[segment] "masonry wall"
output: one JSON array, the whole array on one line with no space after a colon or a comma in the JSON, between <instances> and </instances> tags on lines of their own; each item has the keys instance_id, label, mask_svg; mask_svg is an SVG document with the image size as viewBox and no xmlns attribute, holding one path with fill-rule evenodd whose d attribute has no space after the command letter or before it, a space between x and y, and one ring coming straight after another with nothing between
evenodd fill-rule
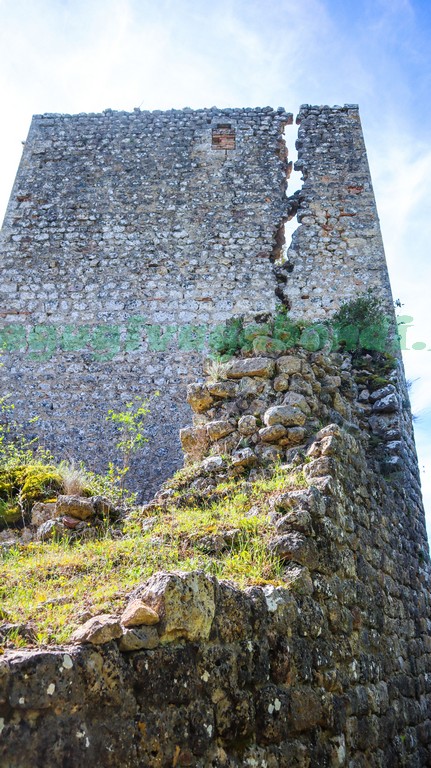
<instances>
[{"instance_id":1,"label":"masonry wall","mask_svg":"<svg viewBox=\"0 0 431 768\"><path fill-rule=\"evenodd\" d=\"M221 382L200 383L188 392L196 413L194 426L183 431L183 446L192 454L199 445L212 456L198 464L190 490L195 503L209 504L219 482L236 475L243 491L252 498L253 481L277 459L304 475L304 487L294 491L288 483L251 514L263 515L274 532L269 548L285 562L284 585L255 586L244 593L203 573L155 575L134 592L159 611L160 621L137 650L125 649L120 617L108 617L115 633L98 642L45 650L8 652L0 665L0 767L78 765L142 767L249 768L425 768L430 762L431 726L430 564L409 408L401 364L396 360L382 387L381 368L387 357L297 352L233 361ZM284 197L286 162L280 131L288 115L270 110L218 111L35 118L3 232L6 363L2 373L21 413L39 414L46 442L84 457L104 452L103 414L108 405L155 387L162 389L153 436L153 477L170 473L179 459L172 435L191 420L181 401L185 382L200 369L201 352L191 355L173 345L165 348L154 327L167 323L213 323L234 313L273 309L277 297L290 306L293 316L326 317L343 301L374 287L390 309L391 296L357 108L304 107L300 112L299 159L305 178L303 190L291 200ZM271 266L280 246L280 223L297 209L301 220L285 264ZM164 493L149 506L148 515L176 501Z\"/></svg>"},{"instance_id":2,"label":"masonry wall","mask_svg":"<svg viewBox=\"0 0 431 768\"><path fill-rule=\"evenodd\" d=\"M189 419L184 387L201 370L209 331L233 315L271 311L279 300L288 307L292 316L314 319L331 315L343 302L371 288L383 298L393 318L392 299L373 192L357 105L330 108L303 105L298 116L298 167L305 181L299 193L286 198L287 157L282 131L293 117L282 110L262 109L116 113L36 116L33 120L1 235L0 327L4 366L0 370L1 391L12 392L20 422L38 417L27 429L59 457L84 459L92 468L103 469L115 456L115 434L104 418L109 408L120 409L134 397L161 392L151 405L147 451L135 462L131 478L147 498L182 460L177 432ZM280 261L284 220L297 214L299 222L284 262Z\"/></svg>"},{"instance_id":3,"label":"masonry wall","mask_svg":"<svg viewBox=\"0 0 431 768\"><path fill-rule=\"evenodd\" d=\"M148 452L134 468L135 481L147 497L181 462L178 429L190 419L184 388L202 368L202 350L208 330L235 314L273 310L276 299L271 259L279 250L280 228L287 214L286 177L288 168L282 130L293 116L270 109L215 110L147 112L36 116L33 120L2 230L0 249L2 277L0 292L1 339L5 350L0 371L2 392L11 392L19 422L38 417L28 430L59 457L84 459L90 467L104 468L113 456L115 437L105 420L108 408L122 409L127 401L159 391L161 395L152 403Z\"/></svg>"},{"instance_id":4,"label":"masonry wall","mask_svg":"<svg viewBox=\"0 0 431 768\"><path fill-rule=\"evenodd\" d=\"M389 315L393 315L391 291L371 178L357 104L337 107L302 105L297 118L299 127L297 140L298 158L294 168L302 172L303 186L293 203L293 211L298 210L299 227L294 233L287 255L287 262L278 272L281 292L294 317L307 317L314 320L330 316L342 304L371 289L385 300Z\"/></svg>"},{"instance_id":5,"label":"masonry wall","mask_svg":"<svg viewBox=\"0 0 431 768\"><path fill-rule=\"evenodd\" d=\"M196 412L194 430L206 429L212 443L179 496L162 494L144 509L142 523L188 500L205 508L234 476L249 505L248 515L264 518L271 535L267 549L285 562L280 584L255 585L244 591L202 572L154 575L144 584L137 584L129 600L140 598L160 616L158 624L133 630L120 627L120 616L100 616L105 636L80 632L86 643L52 649L7 651L0 661L0 768L116 767L147 768L427 768L431 757L431 715L430 568L417 468L402 424L410 417L408 405L396 389L396 368L383 389L375 381L379 360L369 361L368 382L350 355L296 352L290 355L236 360L225 370L226 380L191 387L189 398ZM283 462L285 483L255 504L253 478L271 475L271 459ZM228 442L236 431L249 445L237 450L238 439ZM292 471L304 475L300 486L292 484ZM232 537L232 531L219 531L214 540ZM200 545L210 547L210 536L205 535Z\"/></svg>"}]
</instances>

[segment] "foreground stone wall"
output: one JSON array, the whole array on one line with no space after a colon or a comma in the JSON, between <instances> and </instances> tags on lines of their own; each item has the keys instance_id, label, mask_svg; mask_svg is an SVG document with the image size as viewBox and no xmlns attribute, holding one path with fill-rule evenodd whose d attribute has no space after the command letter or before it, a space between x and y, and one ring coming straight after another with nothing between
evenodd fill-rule
<instances>
[{"instance_id":1,"label":"foreground stone wall","mask_svg":"<svg viewBox=\"0 0 431 768\"><path fill-rule=\"evenodd\" d=\"M274 459L286 463L286 486L270 494L261 510L250 509L250 514L265 515L273 531L268 553L277 553L285 563L284 583L250 587L244 592L202 573L155 575L131 594L129 606L121 617L100 617L98 626L83 627L74 638L83 644L48 650L7 652L0 662L0 768L35 766L155 768L181 766L200 768L323 768L425 768L431 760L431 718L430 567L417 469L409 433L410 411L396 383L401 371L396 363L382 388L379 356L358 359L347 354L294 352L290 355L233 360L220 371L221 379L189 387L189 400L195 412L194 426L183 431L183 442L195 461L189 485L178 498L164 490L146 509L149 517L168 504L183 503L188 490L195 504L209 502L219 482L236 476L245 495L262 472L270 475ZM126 627L137 599L158 615L159 621L141 619L133 632ZM302 475L301 485L293 489L288 479L292 470Z\"/></svg>"},{"instance_id":2,"label":"foreground stone wall","mask_svg":"<svg viewBox=\"0 0 431 768\"><path fill-rule=\"evenodd\" d=\"M12 392L18 421L39 417L30 430L60 457L83 459L93 468L104 468L114 456L115 435L104 421L108 408L121 409L128 400L160 390L160 396L152 405L148 452L134 472L147 494L182 461L177 430L190 419L184 389L200 370L205 337L209 331L232 315L274 309L276 282L270 261L280 250L281 227L287 214L286 179L288 168L282 130L293 116L271 109L213 109L161 112L111 112L89 115L44 115L34 117L4 223L0 244L1 283L0 288L1 345L5 347L0 373L2 392Z\"/></svg>"}]
</instances>

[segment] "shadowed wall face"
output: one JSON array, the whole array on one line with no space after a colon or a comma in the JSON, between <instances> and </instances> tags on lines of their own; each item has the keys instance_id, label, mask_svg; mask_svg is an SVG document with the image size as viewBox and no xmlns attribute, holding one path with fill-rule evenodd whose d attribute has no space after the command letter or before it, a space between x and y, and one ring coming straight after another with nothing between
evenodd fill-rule
<instances>
[{"instance_id":1,"label":"shadowed wall face","mask_svg":"<svg viewBox=\"0 0 431 768\"><path fill-rule=\"evenodd\" d=\"M133 471L146 496L181 463L178 429L191 419L185 400L185 384L200 370L207 332L233 314L274 310L276 281L269 260L277 248L276 239L286 215L286 153L282 132L292 116L266 107L262 109L120 113L107 110L104 114L36 116L33 120L1 234L1 341L4 348L1 389L12 393L19 422L38 416L36 428L42 442L60 457L83 458L90 467L103 468L114 455L115 438L105 420L108 408L120 409L135 396L161 391L152 408L147 455Z\"/></svg>"}]
</instances>

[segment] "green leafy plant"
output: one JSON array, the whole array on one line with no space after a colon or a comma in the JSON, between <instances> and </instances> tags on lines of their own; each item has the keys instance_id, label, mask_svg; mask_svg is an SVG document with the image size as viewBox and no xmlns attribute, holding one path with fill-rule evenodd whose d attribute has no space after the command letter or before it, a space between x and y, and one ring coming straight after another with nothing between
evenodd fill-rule
<instances>
[{"instance_id":1,"label":"green leafy plant","mask_svg":"<svg viewBox=\"0 0 431 768\"><path fill-rule=\"evenodd\" d=\"M103 474L93 472L87 469L86 473L88 484L88 491L91 496L102 496L107 498L115 504L124 504L127 506L132 506L136 503L137 493L132 492L124 487L124 477L127 472L124 468L118 467L112 462L109 462L107 471Z\"/></svg>"},{"instance_id":2,"label":"green leafy plant","mask_svg":"<svg viewBox=\"0 0 431 768\"><path fill-rule=\"evenodd\" d=\"M122 468L114 470L113 465L110 470L112 475L116 471L120 486L123 491L124 487L124 478L129 470L132 457L148 442L148 438L145 434L145 425L146 419L150 411L150 398L135 397L134 400L127 402L124 411L119 411L109 410L106 419L111 422L117 427L119 436L116 446L122 456ZM158 392L153 396L159 396Z\"/></svg>"},{"instance_id":3,"label":"green leafy plant","mask_svg":"<svg viewBox=\"0 0 431 768\"><path fill-rule=\"evenodd\" d=\"M351 301L344 303L332 318L332 328L335 347L352 351L366 350L385 351L388 346L388 336L391 324L382 299L369 290L368 292Z\"/></svg>"},{"instance_id":4,"label":"green leafy plant","mask_svg":"<svg viewBox=\"0 0 431 768\"><path fill-rule=\"evenodd\" d=\"M209 339L209 346L211 354L222 361L227 360L238 352L244 345L244 320L240 317L228 320L224 326L217 326L211 333Z\"/></svg>"}]
</instances>

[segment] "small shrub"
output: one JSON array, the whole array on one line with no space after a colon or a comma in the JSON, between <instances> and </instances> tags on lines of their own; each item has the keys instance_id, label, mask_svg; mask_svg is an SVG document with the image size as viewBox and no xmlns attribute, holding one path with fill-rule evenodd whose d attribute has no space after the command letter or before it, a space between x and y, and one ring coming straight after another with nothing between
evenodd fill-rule
<instances>
[{"instance_id":1,"label":"small shrub","mask_svg":"<svg viewBox=\"0 0 431 768\"><path fill-rule=\"evenodd\" d=\"M334 346L349 351L370 350L384 352L388 346L388 335L391 323L387 315L383 300L370 290L356 299L344 303L332 318L332 328L334 336Z\"/></svg>"},{"instance_id":2,"label":"small shrub","mask_svg":"<svg viewBox=\"0 0 431 768\"><path fill-rule=\"evenodd\" d=\"M209 339L209 347L212 355L219 359L223 362L229 359L233 356L245 345L244 326L243 319L241 318L233 318L228 320L225 325L216 327L211 333Z\"/></svg>"},{"instance_id":3,"label":"small shrub","mask_svg":"<svg viewBox=\"0 0 431 768\"><path fill-rule=\"evenodd\" d=\"M136 503L137 493L129 491L124 486L124 477L125 473L124 469L118 468L111 461L105 474L98 474L86 469L87 485L87 489L90 496L102 496L107 498L115 504L124 504L127 506L132 506Z\"/></svg>"}]
</instances>

